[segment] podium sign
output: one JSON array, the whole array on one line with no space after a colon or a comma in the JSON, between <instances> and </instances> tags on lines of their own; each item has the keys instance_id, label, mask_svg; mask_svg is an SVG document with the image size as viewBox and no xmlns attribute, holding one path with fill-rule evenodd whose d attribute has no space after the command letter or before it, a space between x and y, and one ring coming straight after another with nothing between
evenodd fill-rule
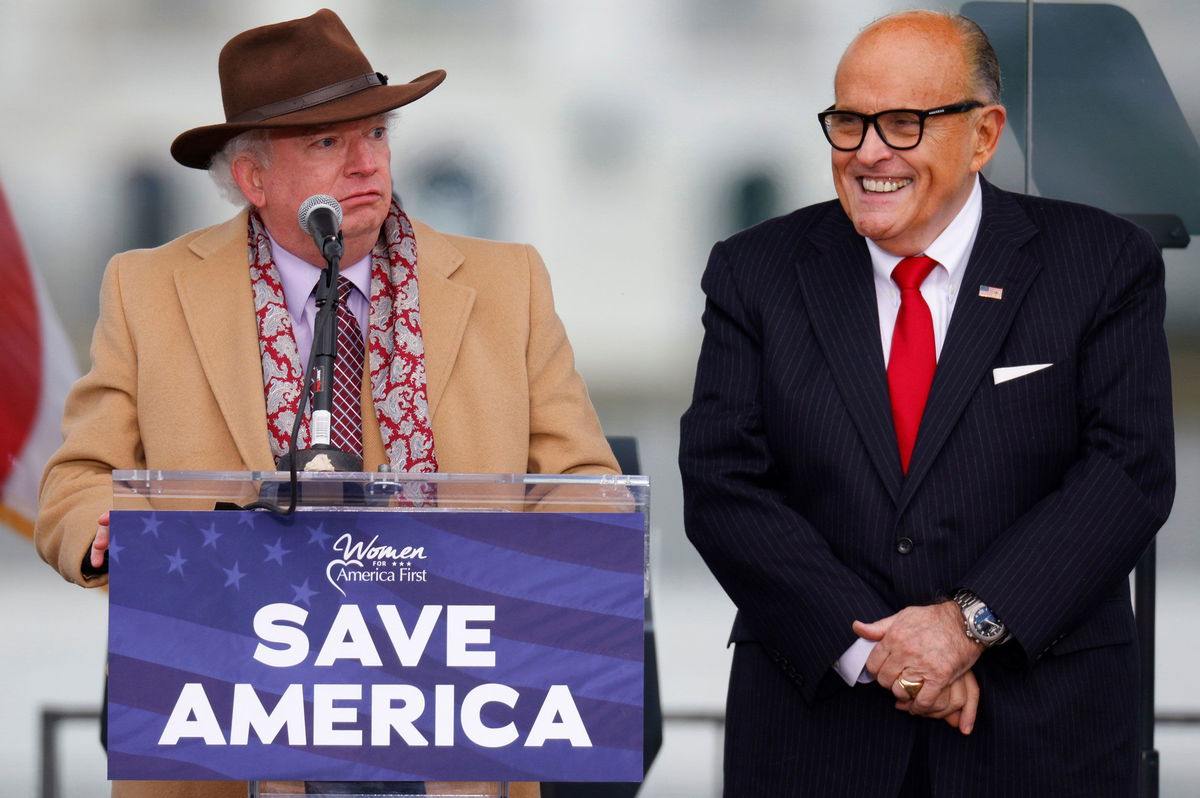
<instances>
[{"instance_id":1,"label":"podium sign","mask_svg":"<svg viewBox=\"0 0 1200 798\"><path fill-rule=\"evenodd\" d=\"M644 512L553 512L542 512L324 507L281 516L259 511L115 510L112 515L109 665L109 779L380 781L639 781L642 776L642 640L646 525Z\"/></svg>"}]
</instances>

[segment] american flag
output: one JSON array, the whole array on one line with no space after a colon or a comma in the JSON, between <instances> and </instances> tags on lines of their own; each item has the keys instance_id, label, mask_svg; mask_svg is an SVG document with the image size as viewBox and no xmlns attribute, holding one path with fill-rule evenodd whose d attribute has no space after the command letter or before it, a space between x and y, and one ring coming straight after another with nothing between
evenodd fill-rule
<instances>
[{"instance_id":1,"label":"american flag","mask_svg":"<svg viewBox=\"0 0 1200 798\"><path fill-rule=\"evenodd\" d=\"M37 489L44 464L61 442L60 426L65 395L79 374L73 352L36 272L30 267L5 195L0 188L0 282L5 288L0 294L0 339L5 345L5 356L0 359L0 384L5 386L5 399L0 405L0 527L7 526L31 538L37 506Z\"/></svg>"}]
</instances>

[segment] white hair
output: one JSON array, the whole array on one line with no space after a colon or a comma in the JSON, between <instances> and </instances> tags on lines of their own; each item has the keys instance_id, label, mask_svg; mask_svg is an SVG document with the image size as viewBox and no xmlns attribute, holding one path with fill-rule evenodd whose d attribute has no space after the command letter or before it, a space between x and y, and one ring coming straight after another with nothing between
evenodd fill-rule
<instances>
[{"instance_id":1,"label":"white hair","mask_svg":"<svg viewBox=\"0 0 1200 798\"><path fill-rule=\"evenodd\" d=\"M238 205L249 204L249 200L244 195L233 176L232 169L234 163L239 157L247 156L253 159L261 166L269 167L271 159L271 148L270 131L266 129L252 129L230 139L211 159L208 169L210 175L223 197L232 203Z\"/></svg>"}]
</instances>

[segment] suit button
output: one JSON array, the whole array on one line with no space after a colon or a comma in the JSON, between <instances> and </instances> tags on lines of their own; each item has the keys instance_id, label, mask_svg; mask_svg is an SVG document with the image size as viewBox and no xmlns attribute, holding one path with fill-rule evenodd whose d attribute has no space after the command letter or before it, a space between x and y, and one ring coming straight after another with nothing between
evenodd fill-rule
<instances>
[{"instance_id":1,"label":"suit button","mask_svg":"<svg viewBox=\"0 0 1200 798\"><path fill-rule=\"evenodd\" d=\"M910 554L914 547L914 541L907 537L900 537L896 543L896 550L899 554L904 555Z\"/></svg>"}]
</instances>

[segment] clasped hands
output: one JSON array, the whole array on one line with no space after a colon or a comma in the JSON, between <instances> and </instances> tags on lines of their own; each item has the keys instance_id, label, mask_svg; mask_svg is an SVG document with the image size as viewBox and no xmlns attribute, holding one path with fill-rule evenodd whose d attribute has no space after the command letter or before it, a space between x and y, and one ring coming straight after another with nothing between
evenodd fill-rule
<instances>
[{"instance_id":1,"label":"clasped hands","mask_svg":"<svg viewBox=\"0 0 1200 798\"><path fill-rule=\"evenodd\" d=\"M942 719L966 735L970 734L974 726L980 693L978 684L971 668L984 650L983 646L969 639L964 632L961 612L956 602L947 601L932 605L908 607L895 614L872 623L854 622L853 630L859 637L876 643L865 664L867 672L873 675L880 686L894 695L897 709L921 716ZM910 682L924 682L912 698L898 681L901 677Z\"/></svg>"}]
</instances>

